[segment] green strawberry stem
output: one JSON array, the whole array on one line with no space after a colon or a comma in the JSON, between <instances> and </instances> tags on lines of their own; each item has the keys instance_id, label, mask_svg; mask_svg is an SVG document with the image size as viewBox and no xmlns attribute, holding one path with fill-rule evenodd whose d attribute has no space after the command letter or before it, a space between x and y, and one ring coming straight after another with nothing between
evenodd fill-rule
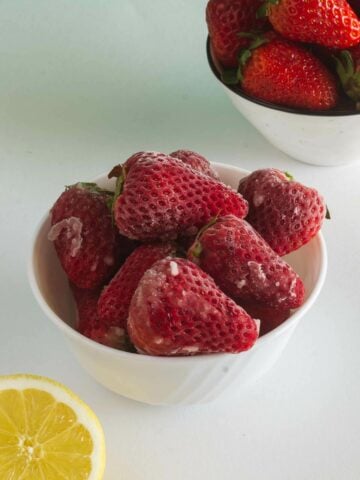
<instances>
[{"instance_id":1,"label":"green strawberry stem","mask_svg":"<svg viewBox=\"0 0 360 480\"><path fill-rule=\"evenodd\" d=\"M273 4L274 5L278 4L280 0L265 0L264 2L257 11L256 16L258 18L263 18L267 16L268 16L268 9L269 5Z\"/></svg>"},{"instance_id":2,"label":"green strawberry stem","mask_svg":"<svg viewBox=\"0 0 360 480\"><path fill-rule=\"evenodd\" d=\"M224 83L227 85L235 85L239 83L238 72L238 70L236 69L232 69L230 70L223 70L220 72L222 81Z\"/></svg>"},{"instance_id":3,"label":"green strawberry stem","mask_svg":"<svg viewBox=\"0 0 360 480\"><path fill-rule=\"evenodd\" d=\"M109 172L108 177L109 179L114 178L116 178L115 190L112 205L112 209L117 199L122 193L126 177L126 171L123 167L121 164L117 165Z\"/></svg>"},{"instance_id":4,"label":"green strawberry stem","mask_svg":"<svg viewBox=\"0 0 360 480\"><path fill-rule=\"evenodd\" d=\"M248 47L241 50L239 56L239 65L237 73L238 78L241 83L243 79L243 71L248 61L252 55L252 51L258 48L265 43L269 42L269 40L266 36L259 34L253 33L240 33L239 36L253 39Z\"/></svg>"},{"instance_id":5,"label":"green strawberry stem","mask_svg":"<svg viewBox=\"0 0 360 480\"><path fill-rule=\"evenodd\" d=\"M337 72L344 91L346 95L356 102L360 102L360 70L356 70L353 58L351 54L348 50L342 50L338 56L333 56Z\"/></svg>"},{"instance_id":6,"label":"green strawberry stem","mask_svg":"<svg viewBox=\"0 0 360 480\"><path fill-rule=\"evenodd\" d=\"M123 174L123 167L121 164L117 164L119 165L114 166L110 172L109 171L108 177L109 179L113 178L117 178Z\"/></svg>"},{"instance_id":7,"label":"green strawberry stem","mask_svg":"<svg viewBox=\"0 0 360 480\"><path fill-rule=\"evenodd\" d=\"M193 257L198 258L200 258L202 251L203 250L202 245L199 239L196 239L194 243L190 250Z\"/></svg>"},{"instance_id":8,"label":"green strawberry stem","mask_svg":"<svg viewBox=\"0 0 360 480\"><path fill-rule=\"evenodd\" d=\"M290 181L294 180L294 176L289 173L290 172L284 171L284 173L288 180Z\"/></svg>"},{"instance_id":9,"label":"green strawberry stem","mask_svg":"<svg viewBox=\"0 0 360 480\"><path fill-rule=\"evenodd\" d=\"M325 218L329 220L330 219L331 219L330 211L329 210L327 206L326 207L326 213Z\"/></svg>"},{"instance_id":10,"label":"green strawberry stem","mask_svg":"<svg viewBox=\"0 0 360 480\"><path fill-rule=\"evenodd\" d=\"M202 252L202 246L200 240L200 238L205 231L210 227L216 223L218 219L218 215L217 215L211 219L208 223L201 228L197 234L194 242L192 246L190 247L189 252L196 258L200 258L200 256Z\"/></svg>"},{"instance_id":11,"label":"green strawberry stem","mask_svg":"<svg viewBox=\"0 0 360 480\"><path fill-rule=\"evenodd\" d=\"M241 50L240 51L238 59L239 61L239 67L236 69L225 69L220 72L222 81L227 85L235 85L242 82L243 78L243 69L251 56L253 51L260 46L269 41L266 37L257 32L241 32L237 35L244 38L248 38L252 40L249 46Z\"/></svg>"}]
</instances>

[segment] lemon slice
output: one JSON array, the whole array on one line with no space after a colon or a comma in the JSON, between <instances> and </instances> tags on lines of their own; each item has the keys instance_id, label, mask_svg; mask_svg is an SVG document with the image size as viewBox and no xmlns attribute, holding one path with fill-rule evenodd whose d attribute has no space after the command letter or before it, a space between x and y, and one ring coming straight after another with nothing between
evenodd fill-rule
<instances>
[{"instance_id":1,"label":"lemon slice","mask_svg":"<svg viewBox=\"0 0 360 480\"><path fill-rule=\"evenodd\" d=\"M52 380L43 377L28 375L13 375L11 376L0 376L0 479L5 480L98 480L102 478L105 466L105 446L103 430L96 416L86 404L66 387Z\"/></svg>"}]
</instances>

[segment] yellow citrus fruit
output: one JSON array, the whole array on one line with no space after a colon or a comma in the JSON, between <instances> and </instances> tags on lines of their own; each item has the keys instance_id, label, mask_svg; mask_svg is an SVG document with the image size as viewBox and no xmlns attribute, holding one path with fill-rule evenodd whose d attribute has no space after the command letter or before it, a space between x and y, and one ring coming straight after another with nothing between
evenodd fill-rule
<instances>
[{"instance_id":1,"label":"yellow citrus fruit","mask_svg":"<svg viewBox=\"0 0 360 480\"><path fill-rule=\"evenodd\" d=\"M101 480L105 466L105 444L103 431L98 419L93 412L84 402L68 389L55 381L42 377L30 375L13 375L9 376L0 376L0 480Z\"/></svg>"}]
</instances>

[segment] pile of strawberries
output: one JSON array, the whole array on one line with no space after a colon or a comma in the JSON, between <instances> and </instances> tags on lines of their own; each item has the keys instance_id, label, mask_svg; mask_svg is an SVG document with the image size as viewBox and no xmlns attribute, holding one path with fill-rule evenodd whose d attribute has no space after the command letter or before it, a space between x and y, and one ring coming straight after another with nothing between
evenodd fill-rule
<instances>
[{"instance_id":1,"label":"pile of strawberries","mask_svg":"<svg viewBox=\"0 0 360 480\"><path fill-rule=\"evenodd\" d=\"M239 85L246 94L264 101L285 106L316 111L348 107L345 94L358 106L360 99L360 0L305 0L210 0L207 5L206 16L213 55L220 64L224 83ZM350 108L354 108L354 103L350 103Z\"/></svg>"},{"instance_id":2,"label":"pile of strawberries","mask_svg":"<svg viewBox=\"0 0 360 480\"><path fill-rule=\"evenodd\" d=\"M115 166L108 176L116 178L115 192L105 190L92 183L78 183L65 189L51 210L51 228L47 237L53 242L60 262L69 279L77 306L79 331L88 337L111 347L153 355L169 356L221 352L236 353L251 348L260 334L267 333L289 317L291 311L303 303L305 294L303 282L282 256L301 247L317 234L326 214L326 204L317 191L294 181L289 175L275 169L259 170L240 180L238 192L221 182L208 161L196 152L181 150L168 155L154 152L141 152L133 155L122 165Z\"/></svg>"}]
</instances>

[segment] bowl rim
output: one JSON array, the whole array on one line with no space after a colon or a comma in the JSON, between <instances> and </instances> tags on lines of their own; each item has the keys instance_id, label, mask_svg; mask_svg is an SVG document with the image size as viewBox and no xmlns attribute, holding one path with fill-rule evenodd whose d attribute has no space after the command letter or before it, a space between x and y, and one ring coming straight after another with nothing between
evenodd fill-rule
<instances>
[{"instance_id":1,"label":"bowl rim","mask_svg":"<svg viewBox=\"0 0 360 480\"><path fill-rule=\"evenodd\" d=\"M207 361L249 353L256 350L261 345L270 341L275 337L281 335L295 324L311 307L319 295L325 281L328 263L327 249L323 235L320 231L310 242L319 242L320 258L320 265L318 277L313 290L302 306L297 309L287 320L273 330L258 338L254 345L251 349L238 354L226 353L219 353L188 356L177 356L171 357L146 355L118 350L99 343L86 337L70 326L53 311L44 298L37 280L35 272L35 248L41 232L49 217L48 211L40 220L31 238L30 247L30 252L28 256L27 271L28 280L33 294L38 304L45 315L67 336L86 347L118 358L131 359L135 361L161 363L167 362L177 364L192 361L199 363ZM252 172L233 165L217 162L210 162L215 169L219 167L226 171L242 174L249 174ZM96 182L100 181L107 177L107 172L96 177L93 181Z\"/></svg>"},{"instance_id":2,"label":"bowl rim","mask_svg":"<svg viewBox=\"0 0 360 480\"><path fill-rule=\"evenodd\" d=\"M304 109L298 109L275 104L270 102L252 97L241 90L236 86L226 84L222 81L221 76L214 62L211 50L210 36L207 36L206 49L208 63L212 72L217 79L223 86L234 94L248 101L272 110L276 110L281 112L295 115L317 117L346 117L360 115L360 111L340 111L332 110L312 111Z\"/></svg>"}]
</instances>

